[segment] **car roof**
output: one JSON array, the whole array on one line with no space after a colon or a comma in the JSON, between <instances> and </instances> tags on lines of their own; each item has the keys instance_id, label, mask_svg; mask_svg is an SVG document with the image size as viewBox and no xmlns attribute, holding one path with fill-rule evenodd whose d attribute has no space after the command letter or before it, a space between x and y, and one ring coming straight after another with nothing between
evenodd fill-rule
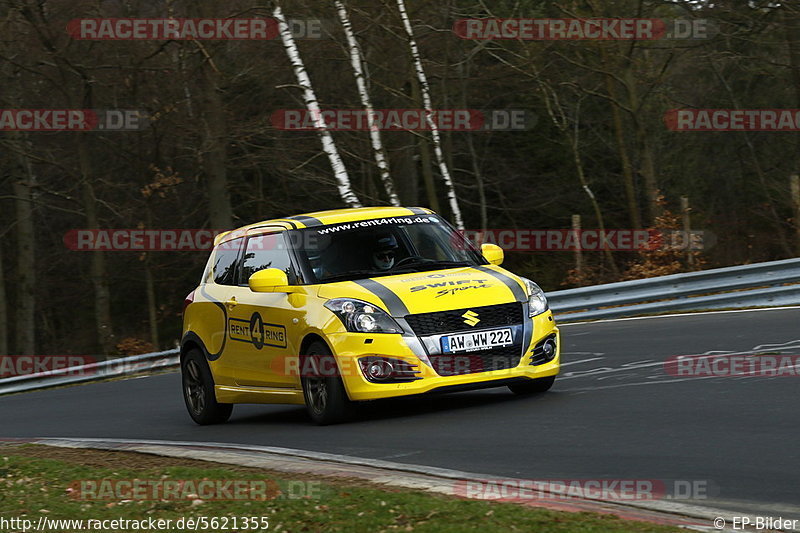
<instances>
[{"instance_id":1,"label":"car roof","mask_svg":"<svg viewBox=\"0 0 800 533\"><path fill-rule=\"evenodd\" d=\"M365 207L320 211L267 220L255 223L216 235L214 242L215 246L221 242L245 235L248 231L265 226L279 226L288 229L298 229L379 218L418 215L426 215L435 214L432 210L420 207L404 207L385 206L381 207Z\"/></svg>"}]
</instances>

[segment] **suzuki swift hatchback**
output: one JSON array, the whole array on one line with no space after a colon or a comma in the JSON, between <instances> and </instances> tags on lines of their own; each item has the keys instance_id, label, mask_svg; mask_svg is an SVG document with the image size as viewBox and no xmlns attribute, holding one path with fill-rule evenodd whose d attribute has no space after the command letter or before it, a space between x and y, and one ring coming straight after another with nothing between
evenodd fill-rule
<instances>
[{"instance_id":1,"label":"suzuki swift hatchback","mask_svg":"<svg viewBox=\"0 0 800 533\"><path fill-rule=\"evenodd\" d=\"M519 395L549 390L559 370L560 337L542 290L533 282L502 269L503 251L497 246L485 243L480 251L439 216L424 208L379 207L327 211L261 222L218 235L199 285L185 301L181 357L183 391L189 414L199 425L227 421L235 403L276 403L305 404L312 419L321 425L346 419L355 402L423 393L506 386Z\"/></svg>"}]
</instances>

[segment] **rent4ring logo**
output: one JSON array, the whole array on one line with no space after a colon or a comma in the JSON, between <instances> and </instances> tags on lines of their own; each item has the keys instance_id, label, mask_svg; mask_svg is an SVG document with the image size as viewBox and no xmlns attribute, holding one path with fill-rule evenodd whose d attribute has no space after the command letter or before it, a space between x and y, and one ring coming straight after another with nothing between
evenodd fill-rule
<instances>
[{"instance_id":1,"label":"rent4ring logo","mask_svg":"<svg viewBox=\"0 0 800 533\"><path fill-rule=\"evenodd\" d=\"M249 319L229 318L229 338L232 340L249 343L259 350L265 346L271 346L281 348L287 348L287 342L286 329L283 325L275 324L265 323L259 313L255 311Z\"/></svg>"}]
</instances>

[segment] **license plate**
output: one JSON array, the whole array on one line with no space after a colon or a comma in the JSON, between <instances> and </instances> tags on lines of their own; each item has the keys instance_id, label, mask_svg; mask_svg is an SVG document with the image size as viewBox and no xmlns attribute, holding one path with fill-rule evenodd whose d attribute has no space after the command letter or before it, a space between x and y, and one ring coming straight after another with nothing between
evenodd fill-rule
<instances>
[{"instance_id":1,"label":"license plate","mask_svg":"<svg viewBox=\"0 0 800 533\"><path fill-rule=\"evenodd\" d=\"M450 335L441 337L441 344L443 353L452 353L472 351L476 351L513 344L512 332L511 328L501 329L475 332L463 334Z\"/></svg>"}]
</instances>

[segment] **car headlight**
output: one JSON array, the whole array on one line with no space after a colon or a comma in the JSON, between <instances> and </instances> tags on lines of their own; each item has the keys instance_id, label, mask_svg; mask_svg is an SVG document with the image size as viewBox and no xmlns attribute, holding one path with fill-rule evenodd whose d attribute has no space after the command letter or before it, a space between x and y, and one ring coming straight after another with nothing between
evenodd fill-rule
<instances>
[{"instance_id":1,"label":"car headlight","mask_svg":"<svg viewBox=\"0 0 800 533\"><path fill-rule=\"evenodd\" d=\"M369 303L355 299L343 298L335 298L326 302L324 306L336 314L348 331L366 333L402 333L400 326L383 310Z\"/></svg>"},{"instance_id":2,"label":"car headlight","mask_svg":"<svg viewBox=\"0 0 800 533\"><path fill-rule=\"evenodd\" d=\"M520 278L525 282L527 289L529 309L529 317L533 317L542 313L548 310L548 304L544 292L537 284L526 278Z\"/></svg>"}]
</instances>

